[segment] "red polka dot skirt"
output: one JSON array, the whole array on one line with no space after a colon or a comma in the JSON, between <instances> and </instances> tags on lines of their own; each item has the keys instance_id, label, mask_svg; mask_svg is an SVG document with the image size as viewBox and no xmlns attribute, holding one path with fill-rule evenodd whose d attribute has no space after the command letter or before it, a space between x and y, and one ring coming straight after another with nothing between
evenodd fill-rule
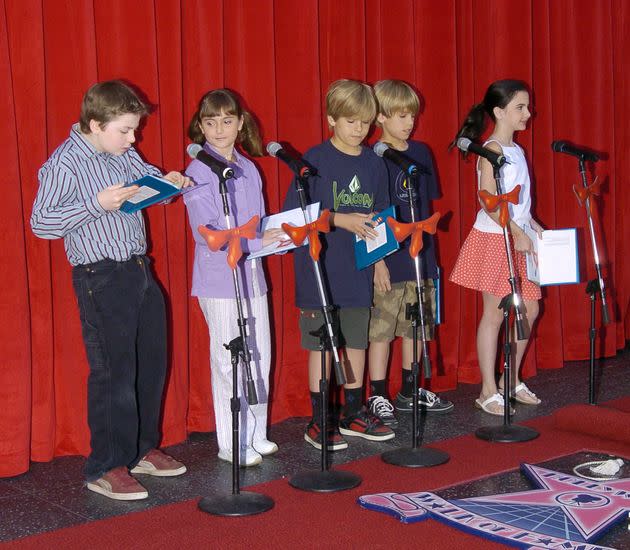
<instances>
[{"instance_id":1,"label":"red polka dot skirt","mask_svg":"<svg viewBox=\"0 0 630 550\"><path fill-rule=\"evenodd\" d=\"M511 293L511 288L508 280L509 274L503 234L488 233L472 228L461 249L455 265L450 277L450 281L470 289L488 293L501 298ZM515 252L512 247L512 254L517 280L517 287L523 299L532 301L541 299L541 288L527 279L525 253Z\"/></svg>"}]
</instances>

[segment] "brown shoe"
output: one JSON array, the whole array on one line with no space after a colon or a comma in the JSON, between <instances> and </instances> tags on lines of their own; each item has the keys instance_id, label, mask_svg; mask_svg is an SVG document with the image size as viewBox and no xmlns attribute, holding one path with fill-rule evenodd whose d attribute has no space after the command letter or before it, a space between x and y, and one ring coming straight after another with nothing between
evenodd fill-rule
<instances>
[{"instance_id":1,"label":"brown shoe","mask_svg":"<svg viewBox=\"0 0 630 550\"><path fill-rule=\"evenodd\" d=\"M134 474L144 474L161 477L177 476L187 472L186 466L158 449L153 449L146 454L130 472Z\"/></svg>"},{"instance_id":2,"label":"brown shoe","mask_svg":"<svg viewBox=\"0 0 630 550\"><path fill-rule=\"evenodd\" d=\"M130 475L126 467L122 466L113 469L109 471L100 478L94 481L87 483L87 488L92 491L116 500L139 500L148 498L148 492L141 484Z\"/></svg>"}]
</instances>

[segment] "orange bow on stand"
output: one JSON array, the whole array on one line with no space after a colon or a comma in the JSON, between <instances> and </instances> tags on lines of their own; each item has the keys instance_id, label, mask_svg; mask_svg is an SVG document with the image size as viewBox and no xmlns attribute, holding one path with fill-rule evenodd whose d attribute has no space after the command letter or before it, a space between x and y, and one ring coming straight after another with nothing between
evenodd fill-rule
<instances>
[{"instance_id":1,"label":"orange bow on stand","mask_svg":"<svg viewBox=\"0 0 630 550\"><path fill-rule=\"evenodd\" d=\"M424 220L412 223L404 223L400 222L389 216L386 221L392 230L394 236L398 242L401 242L411 235L411 241L409 253L412 258L416 258L423 247L423 240L422 233L425 232L431 234L435 234L437 229L437 223L441 215L438 211L430 217Z\"/></svg>"},{"instance_id":2,"label":"orange bow on stand","mask_svg":"<svg viewBox=\"0 0 630 550\"><path fill-rule=\"evenodd\" d=\"M596 178L594 182L590 185L586 187L580 186L577 184L573 184L573 189L576 196L580 205L586 205L586 200L592 199L593 196L598 196L600 193L600 183ZM589 204L589 214L593 216L594 208L594 201L590 200L588 204Z\"/></svg>"},{"instance_id":3,"label":"orange bow on stand","mask_svg":"<svg viewBox=\"0 0 630 550\"><path fill-rule=\"evenodd\" d=\"M508 193L498 195L494 195L485 190L478 191L478 195L483 203L484 207L487 211L493 212L498 208L500 209L499 218L499 223L502 228L505 228L509 219L509 213L508 202L514 204L518 204L521 186L517 185L513 190Z\"/></svg>"},{"instance_id":4,"label":"orange bow on stand","mask_svg":"<svg viewBox=\"0 0 630 550\"><path fill-rule=\"evenodd\" d=\"M201 224L198 228L198 231L206 241L209 248L213 251L217 251L229 242L227 260L228 264L233 271L236 267L238 262L242 255L241 240L243 238L250 240L256 238L256 230L259 220L259 216L257 215L250 219L247 223L239 227L225 230L211 230Z\"/></svg>"},{"instance_id":5,"label":"orange bow on stand","mask_svg":"<svg viewBox=\"0 0 630 550\"><path fill-rule=\"evenodd\" d=\"M305 239L309 237L309 249L311 257L314 261L318 261L321 250L321 244L318 236L319 232L326 233L330 232L330 223L329 221L330 213L329 209L325 209L317 220L302 226L292 226L283 222L282 228L296 246L301 246Z\"/></svg>"}]
</instances>

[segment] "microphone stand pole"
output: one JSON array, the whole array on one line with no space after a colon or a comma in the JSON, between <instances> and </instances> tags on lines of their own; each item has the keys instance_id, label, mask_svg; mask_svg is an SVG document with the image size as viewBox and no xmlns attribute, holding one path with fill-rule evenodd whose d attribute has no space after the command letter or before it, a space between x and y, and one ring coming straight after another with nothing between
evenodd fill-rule
<instances>
[{"instance_id":1,"label":"microphone stand pole","mask_svg":"<svg viewBox=\"0 0 630 550\"><path fill-rule=\"evenodd\" d=\"M579 168L584 194L584 204L586 212L593 255L596 273L596 278L588 281L585 292L589 295L591 307L589 337L589 404L596 404L594 379L595 377L595 342L597 331L595 325L595 305L597 293L601 298L601 303L602 321L604 325L608 325L610 321L607 303L604 280L602 274L594 225L592 217L593 197L594 193L590 193L587 182L584 157L579 157ZM576 193L580 199L577 188Z\"/></svg>"},{"instance_id":2,"label":"microphone stand pole","mask_svg":"<svg viewBox=\"0 0 630 550\"><path fill-rule=\"evenodd\" d=\"M230 401L232 416L232 493L228 495L222 495L202 498L198 504L199 509L210 514L235 517L246 516L260 513L270 510L274 505L274 501L268 496L257 493L240 491L240 478L239 463L240 453L239 416L241 405L240 398L238 394L238 376L237 367L240 358L244 364L247 388L247 401L251 406L258 403L255 386L252 376L250 363L251 359L250 353L247 343L246 320L243 313L242 296L237 271L237 257L232 269L233 281L237 307L239 336L223 346L231 352L232 378L232 397ZM217 171L217 175L219 179L219 188L222 199L227 231L206 231L210 235L205 236L211 249L218 250L223 243L216 247L210 246L212 237L222 233L226 234L228 238L234 235L240 239L239 227L232 228L227 193L226 178Z\"/></svg>"},{"instance_id":3,"label":"microphone stand pole","mask_svg":"<svg viewBox=\"0 0 630 550\"><path fill-rule=\"evenodd\" d=\"M526 336L521 306L522 302L516 286L516 277L508 232L509 216L502 228L509 273L509 281L511 293L502 298L498 308L503 310L504 326L504 407L503 424L498 426L484 426L476 430L475 434L478 438L494 442L508 443L529 441L539 436L538 432L528 427L512 425L510 416L511 372L511 363L512 349L510 325L510 310L514 308L514 313L517 337L518 340L525 340ZM500 173L501 165L491 162L498 196L503 195Z\"/></svg>"},{"instance_id":4,"label":"microphone stand pole","mask_svg":"<svg viewBox=\"0 0 630 550\"><path fill-rule=\"evenodd\" d=\"M354 473L342 471L330 471L328 463L328 404L327 353L332 351L336 379L338 384L342 385L347 383L339 357L336 337L333 328L332 312L333 308L329 303L323 281L323 275L319 261L311 254L312 262L325 323L314 335L319 337L320 341L321 365L321 375L319 388L321 403L321 417L320 421L322 442L321 449L321 469L317 471L305 471L297 473L288 481L291 486L298 489L314 492L334 492L353 488L361 484L361 478ZM311 223L307 210L307 204L305 192L305 177L296 175L295 180L296 190L305 221L307 225ZM318 238L317 233L309 235L309 240ZM293 242L299 245L304 241Z\"/></svg>"},{"instance_id":5,"label":"microphone stand pole","mask_svg":"<svg viewBox=\"0 0 630 550\"><path fill-rule=\"evenodd\" d=\"M413 258L416 278L416 304L406 303L406 318L412 320L412 335L413 351L411 367L413 381L412 408L412 447L405 447L384 452L381 456L382 460L389 464L406 467L425 467L438 465L447 462L450 458L448 454L439 450L426 447L422 448L418 446L419 380L418 341L418 319L420 323L422 348L423 370L425 379L431 379L431 365L427 342L424 302L424 281L421 275L420 260L419 254L415 254ZM418 182L415 174L410 174L407 187L409 205L411 214L412 223L416 223L415 208L415 202L413 196L414 189L419 193Z\"/></svg>"}]
</instances>

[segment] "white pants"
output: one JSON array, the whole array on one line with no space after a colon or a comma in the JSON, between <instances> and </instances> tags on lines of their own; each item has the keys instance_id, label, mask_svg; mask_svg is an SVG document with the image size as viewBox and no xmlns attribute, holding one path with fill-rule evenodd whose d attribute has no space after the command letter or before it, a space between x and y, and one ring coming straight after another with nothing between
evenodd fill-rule
<instances>
[{"instance_id":1,"label":"white pants","mask_svg":"<svg viewBox=\"0 0 630 550\"><path fill-rule=\"evenodd\" d=\"M243 300L243 313L247 320L247 342L251 355L250 365L259 404L251 406L246 402L246 380L243 361L238 362L238 394L240 398L240 445L243 449L266 438L270 363L270 333L267 298L266 294ZM212 389L218 444L220 450L232 452L232 420L230 402L232 395L232 376L231 353L223 346L239 336L237 304L235 299L221 299L198 297L199 303L207 323L210 336L210 360Z\"/></svg>"}]
</instances>

